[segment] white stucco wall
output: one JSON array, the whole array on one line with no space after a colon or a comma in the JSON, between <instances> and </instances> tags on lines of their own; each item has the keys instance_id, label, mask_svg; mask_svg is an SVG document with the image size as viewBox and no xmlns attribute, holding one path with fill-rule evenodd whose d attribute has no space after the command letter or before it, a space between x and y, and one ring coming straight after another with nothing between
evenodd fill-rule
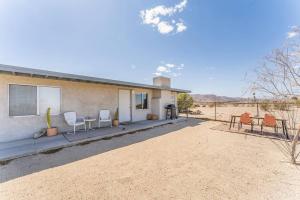
<instances>
[{"instance_id":1,"label":"white stucco wall","mask_svg":"<svg viewBox=\"0 0 300 200\"><path fill-rule=\"evenodd\" d=\"M151 98L152 100L152 90L135 88L121 87L109 85L77 82L47 79L27 77L0 74L0 125L1 129L0 134L0 142L16 140L26 138L31 138L34 132L36 132L46 127L45 116L33 116L13 117L9 117L8 94L8 84L24 84L41 86L55 86L61 88L61 114L52 117L52 122L53 126L58 127L60 132L62 131L71 130L64 121L62 112L70 111L75 111L82 116L88 116L98 118L99 109L109 109L111 112L112 118L118 106L118 93L119 89L130 89L132 92L132 121L145 120L148 113L151 113L152 107ZM134 92L148 92L149 106L147 110L137 110L135 107L135 99Z\"/></svg>"},{"instance_id":2,"label":"white stucco wall","mask_svg":"<svg viewBox=\"0 0 300 200\"><path fill-rule=\"evenodd\" d=\"M163 90L159 91L155 91L154 94L155 94L153 99L152 100L153 109L152 110L153 113L158 115L159 117L159 119L165 119L165 106L169 104L175 104L176 108L177 106L177 94L176 92L172 92L167 90Z\"/></svg>"},{"instance_id":3,"label":"white stucco wall","mask_svg":"<svg viewBox=\"0 0 300 200\"><path fill-rule=\"evenodd\" d=\"M147 115L148 114L152 113L152 90L144 89L136 89L132 90L132 121L138 121L145 120ZM137 94L138 93L147 93L148 95L148 109L136 109L135 94Z\"/></svg>"}]
</instances>

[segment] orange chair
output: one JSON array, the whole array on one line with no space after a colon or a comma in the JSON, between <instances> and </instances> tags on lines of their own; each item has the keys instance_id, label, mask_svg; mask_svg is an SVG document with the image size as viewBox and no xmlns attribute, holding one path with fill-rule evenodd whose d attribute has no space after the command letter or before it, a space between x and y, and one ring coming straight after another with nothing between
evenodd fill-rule
<instances>
[{"instance_id":1,"label":"orange chair","mask_svg":"<svg viewBox=\"0 0 300 200\"><path fill-rule=\"evenodd\" d=\"M238 126L238 130L239 130L241 129L243 124L246 125L251 125L251 132L253 132L253 128L254 124L252 119L250 115L250 113L246 113L248 112L245 113L240 116L240 120Z\"/></svg>"},{"instance_id":2,"label":"orange chair","mask_svg":"<svg viewBox=\"0 0 300 200\"><path fill-rule=\"evenodd\" d=\"M278 128L277 124L276 119L273 115L267 114L265 114L264 118L261 125L261 133L263 130L264 125L266 127L270 127L274 128L276 134L277 132L278 134Z\"/></svg>"}]
</instances>

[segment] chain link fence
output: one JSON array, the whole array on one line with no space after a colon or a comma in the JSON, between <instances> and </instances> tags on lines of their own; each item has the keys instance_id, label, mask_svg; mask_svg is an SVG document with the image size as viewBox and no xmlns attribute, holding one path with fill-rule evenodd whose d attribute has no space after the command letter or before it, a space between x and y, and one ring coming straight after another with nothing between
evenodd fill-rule
<instances>
[{"instance_id":1,"label":"chain link fence","mask_svg":"<svg viewBox=\"0 0 300 200\"><path fill-rule=\"evenodd\" d=\"M300 123L300 111L298 114L297 111L300 107L300 104L296 103L278 102L200 102L194 104L193 108L189 109L189 112L185 111L180 115L184 116L188 114L188 116L203 119L230 122L231 115L240 115L246 112L251 113L251 116L259 117L263 117L266 113L275 115L276 118L288 119L288 111L294 110L296 114L296 121Z\"/></svg>"}]
</instances>

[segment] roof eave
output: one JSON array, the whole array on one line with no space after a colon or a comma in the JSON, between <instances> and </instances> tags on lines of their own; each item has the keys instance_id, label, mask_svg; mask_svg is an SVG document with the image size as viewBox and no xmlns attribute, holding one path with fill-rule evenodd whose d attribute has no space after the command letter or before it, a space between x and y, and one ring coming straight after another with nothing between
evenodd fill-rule
<instances>
[{"instance_id":1,"label":"roof eave","mask_svg":"<svg viewBox=\"0 0 300 200\"><path fill-rule=\"evenodd\" d=\"M190 91L186 90L171 88L163 88L158 86L143 84L129 82L113 80L111 79L106 79L94 77L64 73L48 71L46 70L35 69L5 65L0 64L0 72L8 74L16 75L17 76L27 76L34 77L51 79L60 80L64 80L80 82L84 82L95 83L113 85L129 87L144 88L149 89L168 90L178 92L186 93L190 93Z\"/></svg>"}]
</instances>

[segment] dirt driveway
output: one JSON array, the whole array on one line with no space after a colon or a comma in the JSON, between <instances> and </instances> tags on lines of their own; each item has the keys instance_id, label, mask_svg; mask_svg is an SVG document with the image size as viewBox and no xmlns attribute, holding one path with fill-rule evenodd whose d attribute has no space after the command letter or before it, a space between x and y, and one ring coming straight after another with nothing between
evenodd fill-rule
<instances>
[{"instance_id":1,"label":"dirt driveway","mask_svg":"<svg viewBox=\"0 0 300 200\"><path fill-rule=\"evenodd\" d=\"M207 122L199 123L192 120L187 124L183 123L175 125L169 125L134 134L92 143L86 145L67 148L52 154L43 154L19 159L0 167L1 182L0 187L0 199L127 199L300 199L300 167L290 165L285 157L277 147L281 141L258 137L225 132L210 129L210 127L215 126L217 122Z\"/></svg>"}]
</instances>

